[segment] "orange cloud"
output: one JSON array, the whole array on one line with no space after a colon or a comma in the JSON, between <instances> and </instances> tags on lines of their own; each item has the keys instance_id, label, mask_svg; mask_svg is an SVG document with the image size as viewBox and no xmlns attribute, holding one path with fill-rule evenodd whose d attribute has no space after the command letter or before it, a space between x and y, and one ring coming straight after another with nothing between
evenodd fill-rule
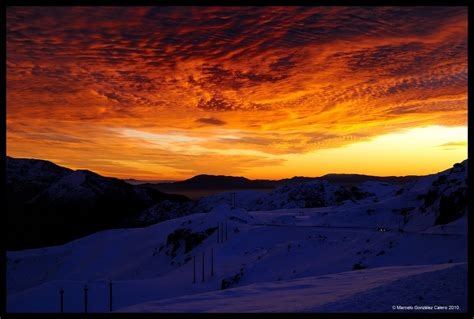
<instances>
[{"instance_id":1,"label":"orange cloud","mask_svg":"<svg viewBox=\"0 0 474 319\"><path fill-rule=\"evenodd\" d=\"M406 129L434 125L453 127L467 126L467 7L197 7L8 7L7 12L7 153L12 156L37 157L56 161L66 166L88 168L107 175L147 178L183 178L198 173L245 174L263 165L281 169L291 156L340 147ZM281 176L294 175L293 171L285 169Z\"/></svg>"}]
</instances>

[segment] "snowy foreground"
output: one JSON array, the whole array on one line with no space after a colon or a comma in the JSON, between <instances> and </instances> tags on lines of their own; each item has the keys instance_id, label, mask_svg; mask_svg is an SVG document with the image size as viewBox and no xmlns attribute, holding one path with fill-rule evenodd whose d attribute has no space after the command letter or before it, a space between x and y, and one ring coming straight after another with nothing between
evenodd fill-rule
<instances>
[{"instance_id":1,"label":"snowy foreground","mask_svg":"<svg viewBox=\"0 0 474 319\"><path fill-rule=\"evenodd\" d=\"M449 286L457 285L462 286L466 281L466 265L439 264L441 265L390 267L381 267L370 270L354 271L276 282L259 283L229 290L189 295L181 297L148 302L124 308L123 312L278 312L329 312L333 311L348 312L360 311L365 312L392 312L393 306L426 305L425 298L429 300L429 305L438 305L459 304L459 300L467 300L466 292L461 290L443 289L443 283L452 282ZM433 287L433 282L437 282L439 291L433 295L427 296ZM380 297L388 293L391 300ZM467 303L463 302L461 306L465 309Z\"/></svg>"},{"instance_id":2,"label":"snowy foreground","mask_svg":"<svg viewBox=\"0 0 474 319\"><path fill-rule=\"evenodd\" d=\"M195 214L166 221L144 228L111 230L99 232L61 246L7 253L7 312L58 312L60 308L60 289L64 288L64 312L84 312L84 285L88 286L88 312L109 312L109 279L113 286L113 311L124 312L425 312L467 312L467 213L445 224L435 223L437 213L419 199L440 177L432 174L410 185L402 193L399 186L377 183L365 183L360 189L376 195L356 201L346 201L340 205L316 208L289 208L264 211L253 211L217 202L209 213ZM220 223L227 229L227 239L220 242ZM447 183L460 179L461 174L448 174ZM429 306L433 308L419 309L415 307ZM434 306L454 307L438 309Z\"/></svg>"}]
</instances>

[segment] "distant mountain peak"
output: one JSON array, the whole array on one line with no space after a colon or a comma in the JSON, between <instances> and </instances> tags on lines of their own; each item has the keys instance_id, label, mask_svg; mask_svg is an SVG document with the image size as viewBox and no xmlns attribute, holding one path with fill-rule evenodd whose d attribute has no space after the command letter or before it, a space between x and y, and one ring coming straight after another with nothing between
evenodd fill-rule
<instances>
[{"instance_id":1,"label":"distant mountain peak","mask_svg":"<svg viewBox=\"0 0 474 319\"><path fill-rule=\"evenodd\" d=\"M250 181L250 180L244 177L238 176L217 175L204 174L201 174L194 176L182 182L193 180L193 181L198 180L241 180Z\"/></svg>"}]
</instances>

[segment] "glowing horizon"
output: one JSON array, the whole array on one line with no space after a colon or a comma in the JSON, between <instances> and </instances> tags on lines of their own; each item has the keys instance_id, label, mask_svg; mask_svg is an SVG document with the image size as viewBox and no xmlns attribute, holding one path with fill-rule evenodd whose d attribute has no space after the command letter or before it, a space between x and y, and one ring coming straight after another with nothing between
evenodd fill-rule
<instances>
[{"instance_id":1,"label":"glowing horizon","mask_svg":"<svg viewBox=\"0 0 474 319\"><path fill-rule=\"evenodd\" d=\"M253 179L277 179L295 176L319 176L330 173L353 173L383 176L432 174L467 159L467 7L233 7L47 7L8 7L7 12L7 155L48 160L73 169L88 169L103 175L141 180L181 180L200 174L243 176Z\"/></svg>"}]
</instances>

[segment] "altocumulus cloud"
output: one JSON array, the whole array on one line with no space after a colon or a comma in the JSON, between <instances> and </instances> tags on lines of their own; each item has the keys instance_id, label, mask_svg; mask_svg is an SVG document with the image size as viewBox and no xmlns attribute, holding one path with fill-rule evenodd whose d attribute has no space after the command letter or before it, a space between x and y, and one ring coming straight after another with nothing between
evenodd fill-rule
<instances>
[{"instance_id":1,"label":"altocumulus cloud","mask_svg":"<svg viewBox=\"0 0 474 319\"><path fill-rule=\"evenodd\" d=\"M202 118L196 119L196 122L205 124L221 126L226 124L226 122L222 120L215 118L212 117L208 118Z\"/></svg>"}]
</instances>

